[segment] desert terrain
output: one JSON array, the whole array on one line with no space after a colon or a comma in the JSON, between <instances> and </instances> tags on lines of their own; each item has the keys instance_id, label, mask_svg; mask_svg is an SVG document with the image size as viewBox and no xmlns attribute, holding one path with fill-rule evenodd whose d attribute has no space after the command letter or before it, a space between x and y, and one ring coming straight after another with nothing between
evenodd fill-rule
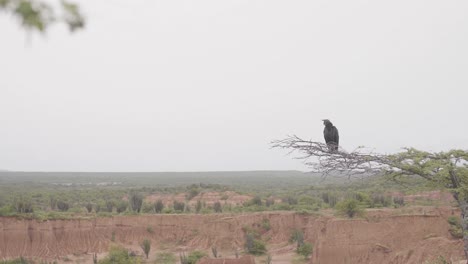
<instances>
[{"instance_id":1,"label":"desert terrain","mask_svg":"<svg viewBox=\"0 0 468 264\"><path fill-rule=\"evenodd\" d=\"M177 215L119 216L105 218L66 220L48 220L43 222L5 217L0 218L0 257L5 260L21 256L31 259L44 259L61 263L92 263L92 254L97 252L99 257L104 256L110 245L114 243L119 244L138 254L144 255L137 242L149 238L153 244L149 260L153 260L158 251L169 251L176 254L196 249L209 252L211 247L216 246L222 256L233 256L236 249L242 252L244 245L245 227L258 228L262 222L268 220L271 229L263 231L261 235L267 242L267 246L272 257L272 263L292 263L294 256L294 245L288 242L292 230L304 230L305 240L314 244L314 251L308 263L422 263L440 256L455 261L463 259L463 240L452 238L448 230L447 216L460 213L454 208L444 207L412 207L403 209L368 210L365 218L351 219L339 218L328 214L305 215L292 212L269 212L241 214ZM266 257L258 257L258 264Z\"/></svg>"},{"instance_id":2,"label":"desert terrain","mask_svg":"<svg viewBox=\"0 0 468 264\"><path fill-rule=\"evenodd\" d=\"M179 263L179 256L197 252L213 258L213 248L219 257L233 258L252 253L247 250L246 239L250 233L267 248L255 257L257 263L273 263L277 264L326 263L434 263L439 258L456 263L464 259L462 239L454 235L449 219L459 219L460 213L450 193L423 187L417 180L405 187L374 178L352 182L327 181L313 175L295 172L189 173L135 173L131 174L115 173L79 174L69 173L25 173L3 172L0 176L0 260L11 262L22 257L30 263L94 263L93 256L99 262L107 258L114 247L118 246L143 263ZM297 252L297 243L291 239L296 232L302 233L304 242L312 245L312 251L307 259ZM355 201L357 214L351 216L341 213L341 204L346 201ZM152 244L147 260L141 245L145 239ZM138 210L132 205L139 196L140 202ZM161 261L161 255L173 257L168 261ZM155 206L159 201L163 209L158 211Z\"/></svg>"}]
</instances>

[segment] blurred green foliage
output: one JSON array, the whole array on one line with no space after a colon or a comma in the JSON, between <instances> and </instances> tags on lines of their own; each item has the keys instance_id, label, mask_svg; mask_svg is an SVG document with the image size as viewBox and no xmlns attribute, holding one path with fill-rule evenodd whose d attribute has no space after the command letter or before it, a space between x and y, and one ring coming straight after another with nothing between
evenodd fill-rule
<instances>
[{"instance_id":1,"label":"blurred green foliage","mask_svg":"<svg viewBox=\"0 0 468 264\"><path fill-rule=\"evenodd\" d=\"M116 245L111 245L109 253L106 257L98 261L99 264L113 264L117 263L122 264L137 264L142 263L142 261L139 257L133 256L129 254L128 250L120 246Z\"/></svg>"},{"instance_id":2,"label":"blurred green foliage","mask_svg":"<svg viewBox=\"0 0 468 264\"><path fill-rule=\"evenodd\" d=\"M458 239L463 238L463 233L460 218L456 216L450 216L447 220L450 226L449 229L449 231L453 237Z\"/></svg>"},{"instance_id":3,"label":"blurred green foliage","mask_svg":"<svg viewBox=\"0 0 468 264\"><path fill-rule=\"evenodd\" d=\"M302 245L297 248L296 252L300 255L301 255L306 259L310 258L309 257L313 252L313 245L311 243L305 242Z\"/></svg>"},{"instance_id":4,"label":"blurred green foliage","mask_svg":"<svg viewBox=\"0 0 468 264\"><path fill-rule=\"evenodd\" d=\"M346 199L337 203L336 208L339 213L347 216L351 218L355 217L356 216L360 216L363 214L363 210L360 206L358 201L355 199Z\"/></svg>"},{"instance_id":5,"label":"blurred green foliage","mask_svg":"<svg viewBox=\"0 0 468 264\"><path fill-rule=\"evenodd\" d=\"M64 0L59 1L58 3L60 7L56 8L47 1L33 0L0 0L0 10L5 12L11 14L18 19L23 27L28 30L35 30L41 32L45 32L48 28L51 25L58 22L66 24L71 32L84 27L85 25L85 19L78 5L74 3Z\"/></svg>"}]
</instances>

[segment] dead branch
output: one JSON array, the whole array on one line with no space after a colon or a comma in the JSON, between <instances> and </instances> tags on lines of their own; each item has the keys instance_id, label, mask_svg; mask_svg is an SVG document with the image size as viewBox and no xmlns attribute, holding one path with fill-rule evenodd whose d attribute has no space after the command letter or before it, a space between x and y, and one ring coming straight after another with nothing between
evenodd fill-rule
<instances>
[{"instance_id":1,"label":"dead branch","mask_svg":"<svg viewBox=\"0 0 468 264\"><path fill-rule=\"evenodd\" d=\"M289 154L296 153L300 155L294 158L303 160L304 164L309 167L315 172L320 173L325 176L334 173L344 173L349 176L359 174L374 174L381 171L390 165L390 161L387 156L371 152L366 152L364 147L359 147L351 152L347 152L341 149L336 151L330 150L326 144L319 142L304 140L294 135L293 135L281 140L275 140L271 142L273 148L288 149Z\"/></svg>"}]
</instances>

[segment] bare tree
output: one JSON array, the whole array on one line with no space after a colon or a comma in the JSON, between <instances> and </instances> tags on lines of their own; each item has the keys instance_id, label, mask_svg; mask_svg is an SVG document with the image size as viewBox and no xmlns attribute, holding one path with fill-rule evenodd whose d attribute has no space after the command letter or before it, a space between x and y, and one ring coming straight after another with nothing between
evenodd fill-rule
<instances>
[{"instance_id":1,"label":"bare tree","mask_svg":"<svg viewBox=\"0 0 468 264\"><path fill-rule=\"evenodd\" d=\"M341 149L334 151L330 151L325 143L304 140L294 135L280 140L276 140L271 143L273 148L287 149L291 155L291 152L297 154L296 159L300 159L314 172L320 173L325 177L331 174L348 177L356 176L379 175L387 177L395 181L403 180L407 177L411 177L418 176L438 187L444 188L451 192L461 211L462 226L464 237L464 249L466 258L468 259L468 151L464 150L452 150L444 152L431 152L423 151L412 148L404 148L401 152L393 154L379 154L362 147L357 148L351 152L347 152Z\"/></svg>"}]
</instances>

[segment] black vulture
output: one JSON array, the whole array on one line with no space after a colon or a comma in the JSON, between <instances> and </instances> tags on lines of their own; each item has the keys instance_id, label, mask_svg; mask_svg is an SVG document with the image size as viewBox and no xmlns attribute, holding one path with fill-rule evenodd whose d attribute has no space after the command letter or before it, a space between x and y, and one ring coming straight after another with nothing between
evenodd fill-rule
<instances>
[{"instance_id":1,"label":"black vulture","mask_svg":"<svg viewBox=\"0 0 468 264\"><path fill-rule=\"evenodd\" d=\"M325 141L330 151L334 151L338 150L339 140L339 136L337 128L327 119L323 119L325 120L322 120L325 126L324 131L324 135Z\"/></svg>"}]
</instances>

